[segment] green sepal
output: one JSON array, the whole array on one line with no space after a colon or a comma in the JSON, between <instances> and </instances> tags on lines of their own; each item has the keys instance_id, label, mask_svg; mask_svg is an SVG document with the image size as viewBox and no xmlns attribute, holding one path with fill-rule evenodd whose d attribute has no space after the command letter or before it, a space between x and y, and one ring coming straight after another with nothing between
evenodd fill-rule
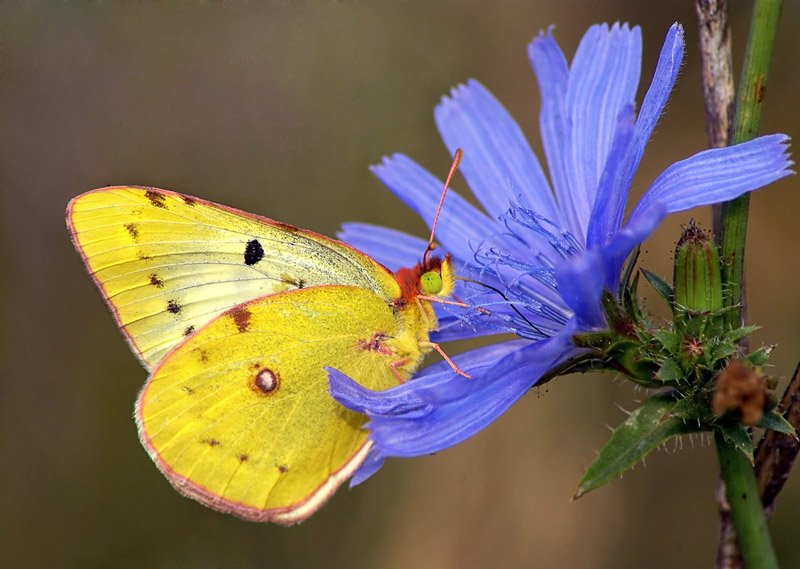
<instances>
[{"instance_id":1,"label":"green sepal","mask_svg":"<svg viewBox=\"0 0 800 569\"><path fill-rule=\"evenodd\" d=\"M634 322L640 322L644 319L638 301L638 286L640 278L640 273L637 272L628 286L624 287L621 297L622 301L623 309Z\"/></svg>"},{"instance_id":2,"label":"green sepal","mask_svg":"<svg viewBox=\"0 0 800 569\"><path fill-rule=\"evenodd\" d=\"M797 439L797 434L792 424L781 414L773 410L774 411L766 411L757 425L759 428L768 429L791 436Z\"/></svg>"},{"instance_id":3,"label":"green sepal","mask_svg":"<svg viewBox=\"0 0 800 569\"><path fill-rule=\"evenodd\" d=\"M677 362L670 358L667 358L661 362L661 366L656 374L656 378L663 383L667 383L676 384L685 382L686 373Z\"/></svg>"},{"instance_id":4,"label":"green sepal","mask_svg":"<svg viewBox=\"0 0 800 569\"><path fill-rule=\"evenodd\" d=\"M618 477L671 438L698 430L696 422L685 420L682 408L683 400L677 400L674 391L653 396L647 400L613 431L611 438L601 450L598 456L589 466L579 482L574 498L578 498Z\"/></svg>"},{"instance_id":5,"label":"green sepal","mask_svg":"<svg viewBox=\"0 0 800 569\"><path fill-rule=\"evenodd\" d=\"M659 342L664 352L671 354L674 354L678 352L683 338L682 334L680 334L674 331L666 329L660 329L652 332L653 337Z\"/></svg>"},{"instance_id":6,"label":"green sepal","mask_svg":"<svg viewBox=\"0 0 800 569\"><path fill-rule=\"evenodd\" d=\"M753 463L754 451L754 445L750 433L746 427L740 423L722 424L716 424L716 431L722 435L726 442L730 443L738 450L747 457L750 462Z\"/></svg>"},{"instance_id":7,"label":"green sepal","mask_svg":"<svg viewBox=\"0 0 800 569\"><path fill-rule=\"evenodd\" d=\"M769 362L769 358L774 346L763 346L753 351L747 355L745 359L752 365L755 367L763 367Z\"/></svg>"},{"instance_id":8,"label":"green sepal","mask_svg":"<svg viewBox=\"0 0 800 569\"><path fill-rule=\"evenodd\" d=\"M674 292L672 286L663 279L651 271L644 269L640 269L649 283L665 301L672 310L674 307Z\"/></svg>"}]
</instances>

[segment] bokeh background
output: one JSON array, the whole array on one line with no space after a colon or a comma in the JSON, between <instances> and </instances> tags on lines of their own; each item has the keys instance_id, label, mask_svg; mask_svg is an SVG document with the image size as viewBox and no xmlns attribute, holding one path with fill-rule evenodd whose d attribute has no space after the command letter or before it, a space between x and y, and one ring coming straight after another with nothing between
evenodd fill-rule
<instances>
[{"instance_id":1,"label":"bokeh background","mask_svg":"<svg viewBox=\"0 0 800 569\"><path fill-rule=\"evenodd\" d=\"M450 161L433 125L432 108L451 87L473 76L489 87L517 117L541 157L537 123L538 97L525 46L538 31L555 23L557 40L570 55L592 22L625 20L642 26L645 40L643 82L647 86L667 27L677 19L687 30L687 56L679 84L636 178L638 193L668 164L706 146L695 19L691 1L547 1L515 2L104 3L4 2L0 8L2 52L0 182L2 243L0 361L0 565L7 567L327 567L331 568L458 567L710 567L716 550L716 460L712 445L697 437L655 454L621 480L571 503L577 480L615 426L644 394L606 376L567 376L533 392L487 430L454 449L424 459L390 461L378 475L354 490L342 489L325 508L299 527L285 528L244 522L206 509L174 492L140 447L131 417L133 401L146 376L120 337L70 243L62 216L68 199L86 190L111 184L146 184L197 195L332 235L345 220L364 220L426 235L424 226L375 180L366 168L388 153L402 150L442 177ZM794 177L752 197L748 266L751 320L765 327L755 341L777 343L773 373L784 376L793 369L800 345L800 301L796 298L799 181ZM786 1L761 131L800 132L800 7ZM770 527L784 567L800 567L800 475L795 475L782 496ZM643 264L666 277L671 273L670 251L688 215L671 218L647 244ZM737 70L746 36L750 2L733 2L733 33ZM708 228L708 211L690 212ZM651 309L662 310L653 293L649 293Z\"/></svg>"}]
</instances>

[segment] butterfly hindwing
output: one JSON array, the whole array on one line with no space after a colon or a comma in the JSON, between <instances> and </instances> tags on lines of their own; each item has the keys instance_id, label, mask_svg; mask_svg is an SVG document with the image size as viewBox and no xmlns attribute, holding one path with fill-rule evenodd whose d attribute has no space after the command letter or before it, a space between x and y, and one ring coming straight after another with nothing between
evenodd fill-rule
<instances>
[{"instance_id":1,"label":"butterfly hindwing","mask_svg":"<svg viewBox=\"0 0 800 569\"><path fill-rule=\"evenodd\" d=\"M382 390L399 383L390 365L408 356L419 359L419 354L404 354L388 339L402 339L408 331L398 330L398 319L385 299L368 290L351 286L320 286L267 296L229 310L192 335L157 366L141 393L136 410L140 436L149 453L177 489L211 507L249 519L290 523L302 520L319 507L365 457L367 438L362 426L366 418L339 405L328 394L325 366L336 368L371 389Z\"/></svg>"}]
</instances>

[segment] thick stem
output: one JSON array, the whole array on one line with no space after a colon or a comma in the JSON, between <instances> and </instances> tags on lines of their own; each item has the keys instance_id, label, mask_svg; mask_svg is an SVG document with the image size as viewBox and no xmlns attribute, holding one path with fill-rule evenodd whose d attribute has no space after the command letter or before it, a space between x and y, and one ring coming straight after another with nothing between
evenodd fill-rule
<instances>
[{"instance_id":1,"label":"thick stem","mask_svg":"<svg viewBox=\"0 0 800 569\"><path fill-rule=\"evenodd\" d=\"M715 440L719 459L721 476L725 484L727 501L729 505L738 540L739 551L747 569L778 569L778 564L766 525L766 521L753 468L747 458L731 443L727 442L721 434L715 433Z\"/></svg>"},{"instance_id":2,"label":"thick stem","mask_svg":"<svg viewBox=\"0 0 800 569\"><path fill-rule=\"evenodd\" d=\"M735 144L752 139L757 135L778 23L782 6L782 0L756 0L746 49L742 75L739 85L731 141ZM749 195L745 194L739 198L723 204L721 210L721 232L715 236L720 247L723 264L722 278L726 291L726 306L744 305L743 290L743 269L749 202ZM734 328L740 325L742 317L741 310L732 310L727 319L729 327Z\"/></svg>"}]
</instances>

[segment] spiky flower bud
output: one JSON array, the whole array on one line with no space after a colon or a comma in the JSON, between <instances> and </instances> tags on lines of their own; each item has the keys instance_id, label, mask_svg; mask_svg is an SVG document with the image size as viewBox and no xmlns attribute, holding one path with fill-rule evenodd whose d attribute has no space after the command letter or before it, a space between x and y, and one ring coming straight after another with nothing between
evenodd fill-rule
<instances>
[{"instance_id":1,"label":"spiky flower bud","mask_svg":"<svg viewBox=\"0 0 800 569\"><path fill-rule=\"evenodd\" d=\"M676 307L691 312L709 313L721 310L723 305L719 255L716 246L703 230L697 227L692 219L676 245L674 272L674 290Z\"/></svg>"}]
</instances>

